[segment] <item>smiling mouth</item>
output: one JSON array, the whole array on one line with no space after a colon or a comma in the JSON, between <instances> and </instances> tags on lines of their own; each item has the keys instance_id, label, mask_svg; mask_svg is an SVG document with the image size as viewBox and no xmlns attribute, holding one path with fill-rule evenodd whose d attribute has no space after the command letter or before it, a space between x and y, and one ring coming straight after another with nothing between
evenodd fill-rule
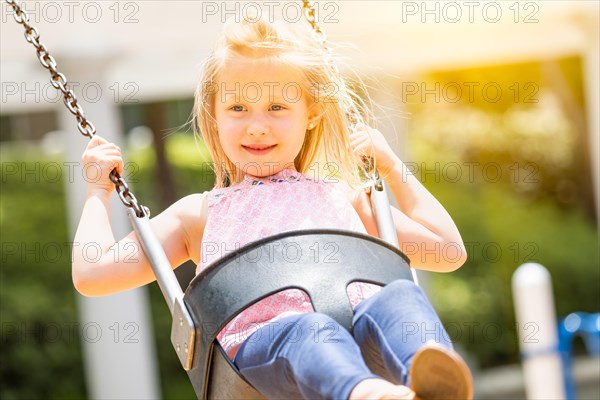
<instances>
[{"instance_id":1,"label":"smiling mouth","mask_svg":"<svg viewBox=\"0 0 600 400\"><path fill-rule=\"evenodd\" d=\"M242 145L243 148L250 153L256 155L261 155L269 153L270 151L276 147L276 145L263 145L255 144L253 145Z\"/></svg>"}]
</instances>

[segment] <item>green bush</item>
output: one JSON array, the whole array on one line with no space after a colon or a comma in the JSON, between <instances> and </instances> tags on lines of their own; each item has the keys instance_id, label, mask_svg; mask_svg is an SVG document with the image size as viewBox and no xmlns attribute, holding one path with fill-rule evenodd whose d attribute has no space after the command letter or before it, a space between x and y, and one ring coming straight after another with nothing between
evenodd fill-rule
<instances>
[{"instance_id":1,"label":"green bush","mask_svg":"<svg viewBox=\"0 0 600 400\"><path fill-rule=\"evenodd\" d=\"M79 336L70 337L66 333L69 325L78 321L70 268L70 248L66 243L71 240L67 234L65 201L62 182L39 179L40 174L32 174L23 179L20 174L8 174L8 165L17 165L20 171L34 171L46 162L60 163L55 160L25 161L25 153L3 154L2 189L2 200L0 204L0 214L2 249L2 267L0 271L1 338L2 354L0 365L0 398L6 399L61 398L82 398L85 394Z\"/></svg>"},{"instance_id":2,"label":"green bush","mask_svg":"<svg viewBox=\"0 0 600 400\"><path fill-rule=\"evenodd\" d=\"M461 269L448 274L431 274L430 297L442 320L449 328L449 334L460 345L474 355L482 367L518 361L519 350L511 287L511 277L517 267L526 262L539 262L548 269L553 279L557 315L563 317L574 311L597 312L600 280L598 237L594 224L586 218L580 210L563 210L548 198L531 201L515 195L507 185L470 186L466 185L445 186L442 190L431 189L457 222L468 251L469 259Z\"/></svg>"}]
</instances>

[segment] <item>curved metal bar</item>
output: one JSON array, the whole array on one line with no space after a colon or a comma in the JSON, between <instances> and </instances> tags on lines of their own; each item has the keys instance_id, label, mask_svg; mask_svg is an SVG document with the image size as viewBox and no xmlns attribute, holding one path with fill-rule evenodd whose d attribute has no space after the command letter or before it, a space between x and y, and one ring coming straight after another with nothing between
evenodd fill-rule
<instances>
[{"instance_id":1,"label":"curved metal bar","mask_svg":"<svg viewBox=\"0 0 600 400\"><path fill-rule=\"evenodd\" d=\"M369 191L370 204L374 214L379 235L380 238L398 249L400 248L389 201L386 191L385 191L383 182L379 177L378 181L371 181L371 185ZM410 269L414 283L418 285L418 277L415 269L411 267Z\"/></svg>"},{"instance_id":2,"label":"curved metal bar","mask_svg":"<svg viewBox=\"0 0 600 400\"><path fill-rule=\"evenodd\" d=\"M138 218L132 209L128 209L128 216L132 226L138 237L143 250L150 263L164 297L172 314L177 297L183 297L183 292L160 243L151 228L148 215Z\"/></svg>"},{"instance_id":3,"label":"curved metal bar","mask_svg":"<svg viewBox=\"0 0 600 400\"><path fill-rule=\"evenodd\" d=\"M143 250L150 263L166 302L173 317L171 336L171 340L183 367L186 371L192 369L192 363L196 329L190 314L183 300L183 292L167 257L159 241L151 228L149 218L149 211L145 209L145 215L139 218L131 207L127 209L128 216L132 226L139 240Z\"/></svg>"}]
</instances>

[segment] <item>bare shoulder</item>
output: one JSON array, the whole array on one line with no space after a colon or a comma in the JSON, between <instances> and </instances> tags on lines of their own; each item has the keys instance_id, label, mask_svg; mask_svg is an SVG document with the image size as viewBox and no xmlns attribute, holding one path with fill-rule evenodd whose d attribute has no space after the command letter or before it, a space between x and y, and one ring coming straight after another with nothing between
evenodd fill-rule
<instances>
[{"instance_id":1,"label":"bare shoulder","mask_svg":"<svg viewBox=\"0 0 600 400\"><path fill-rule=\"evenodd\" d=\"M181 199L181 210L180 217L186 234L188 251L191 259L198 265L201 255L200 253L203 234L207 216L207 205L208 197L206 192L189 195Z\"/></svg>"},{"instance_id":2,"label":"bare shoulder","mask_svg":"<svg viewBox=\"0 0 600 400\"><path fill-rule=\"evenodd\" d=\"M201 219L204 208L204 203L206 200L206 192L201 193L196 193L185 196L180 199L172 205L179 216L183 218Z\"/></svg>"},{"instance_id":3,"label":"bare shoulder","mask_svg":"<svg viewBox=\"0 0 600 400\"><path fill-rule=\"evenodd\" d=\"M198 264L200 258L200 251L202 238L206 222L207 206L206 202L207 198L206 192L202 193L197 193L188 195L180 199L168 208L176 217L182 230L183 237L189 258Z\"/></svg>"}]
</instances>

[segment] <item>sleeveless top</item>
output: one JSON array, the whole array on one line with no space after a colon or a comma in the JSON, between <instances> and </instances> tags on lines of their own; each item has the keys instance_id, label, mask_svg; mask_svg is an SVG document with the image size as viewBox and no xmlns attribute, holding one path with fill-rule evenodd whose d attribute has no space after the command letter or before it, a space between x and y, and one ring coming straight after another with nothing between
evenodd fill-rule
<instances>
[{"instance_id":1,"label":"sleeveless top","mask_svg":"<svg viewBox=\"0 0 600 400\"><path fill-rule=\"evenodd\" d=\"M214 189L207 193L208 211L201 249L201 258L196 270L198 274L203 268L229 253L250 242L282 232L306 229L327 228L367 233L358 215L342 191L338 189L336 184L289 169L285 169L269 177L260 178L247 176L237 185L225 188ZM292 314L314 312L307 294L299 289L288 289L266 298L249 307L237 316L218 334L217 339L231 358L241 343L260 327ZM365 283L354 283L348 286L349 299L354 306L380 289L377 286Z\"/></svg>"}]
</instances>

